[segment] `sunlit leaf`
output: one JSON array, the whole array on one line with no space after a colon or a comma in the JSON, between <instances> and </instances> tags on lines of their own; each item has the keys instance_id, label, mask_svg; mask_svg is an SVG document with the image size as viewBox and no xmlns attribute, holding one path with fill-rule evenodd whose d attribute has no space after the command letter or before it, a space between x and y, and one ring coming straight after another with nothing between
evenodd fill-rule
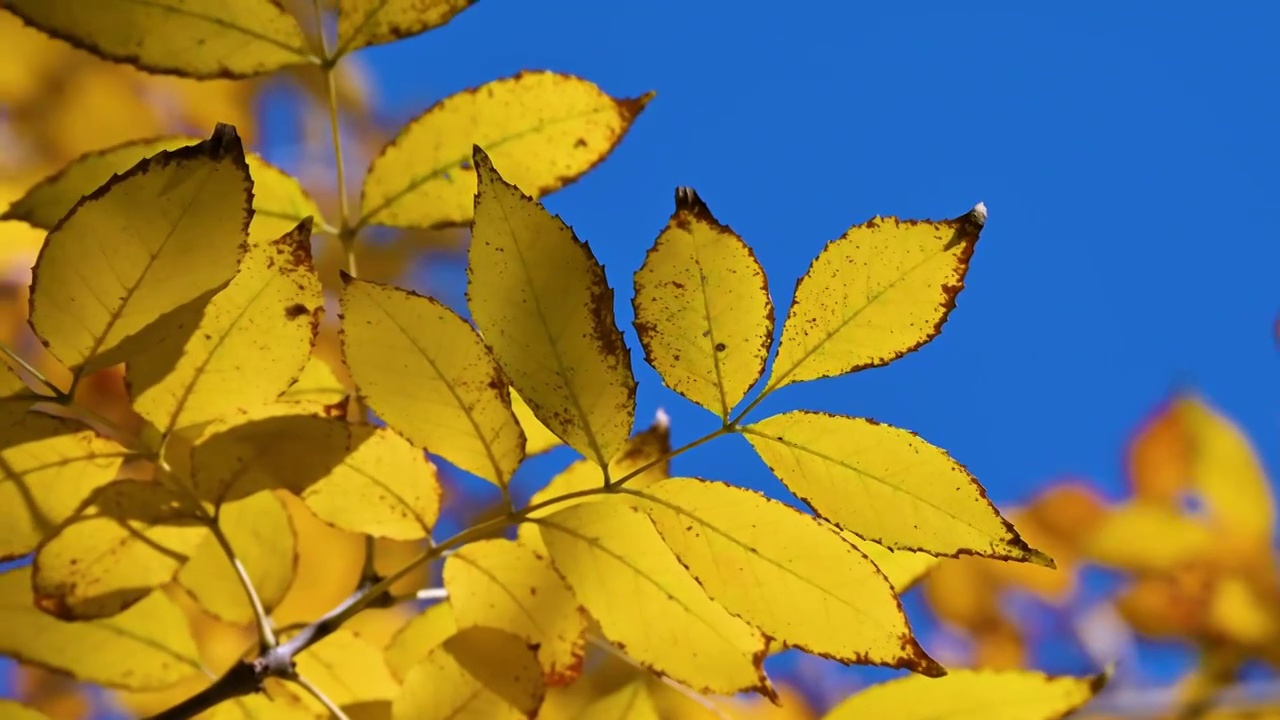
<instances>
[{"instance_id":1,"label":"sunlit leaf","mask_svg":"<svg viewBox=\"0 0 1280 720\"><path fill-rule=\"evenodd\" d=\"M403 681L412 667L425 658L432 650L458 631L458 627L450 602L441 602L429 607L411 620L400 629L386 648L386 656L387 662L394 676Z\"/></svg>"},{"instance_id":2,"label":"sunlit leaf","mask_svg":"<svg viewBox=\"0 0 1280 720\"><path fill-rule=\"evenodd\" d=\"M635 275L635 326L648 363L656 369L667 386L728 421L730 412L762 375L773 337L773 309L764 272L752 250L730 228L719 223L692 188L679 188L676 193L676 210Z\"/></svg>"},{"instance_id":3,"label":"sunlit leaf","mask_svg":"<svg viewBox=\"0 0 1280 720\"><path fill-rule=\"evenodd\" d=\"M38 29L106 59L129 63L145 70L201 78L254 76L311 59L306 39L292 16L273 0L238 0L234 4L219 0L100 0L87 4L73 0L6 0L5 7Z\"/></svg>"},{"instance_id":4,"label":"sunlit leaf","mask_svg":"<svg viewBox=\"0 0 1280 720\"><path fill-rule=\"evenodd\" d=\"M521 639L500 630L477 627L463 630L435 648L406 674L402 691L393 704L393 720L517 720L534 716L545 693L541 670L533 653Z\"/></svg>"},{"instance_id":5,"label":"sunlit leaf","mask_svg":"<svg viewBox=\"0 0 1280 720\"><path fill-rule=\"evenodd\" d=\"M36 550L33 587L38 605L49 614L66 619L89 619L112 616L132 606L158 586L171 580L209 533L209 528L196 518L188 502L160 483L120 479L96 490L86 503Z\"/></svg>"},{"instance_id":6,"label":"sunlit leaf","mask_svg":"<svg viewBox=\"0 0 1280 720\"><path fill-rule=\"evenodd\" d=\"M322 290L310 259L310 221L304 221L290 232L269 243L251 245L231 283L205 303L194 303L171 311L146 332L161 332L165 337L129 362L126 376L136 411L166 435L177 429L208 423L239 409L271 403L290 387L310 358L324 306Z\"/></svg>"},{"instance_id":7,"label":"sunlit leaf","mask_svg":"<svg viewBox=\"0 0 1280 720\"><path fill-rule=\"evenodd\" d=\"M947 677L935 679L914 675L872 686L846 699L824 716L824 720L863 720L867 718L891 718L901 720L1058 720L1083 705L1102 689L1105 680L1102 676L1076 677L1055 677L1029 671L988 671L954 670Z\"/></svg>"},{"instance_id":8,"label":"sunlit leaf","mask_svg":"<svg viewBox=\"0 0 1280 720\"><path fill-rule=\"evenodd\" d=\"M981 205L958 219L936 222L877 217L853 228L824 248L798 283L767 387L773 389L797 382L838 375L887 363L924 345L939 334L963 286L970 259L987 214Z\"/></svg>"},{"instance_id":9,"label":"sunlit leaf","mask_svg":"<svg viewBox=\"0 0 1280 720\"><path fill-rule=\"evenodd\" d=\"M400 690L400 684L392 675L379 648L344 628L340 628L298 655L296 663L298 673L306 678L331 700L340 706L395 698ZM327 717L327 711L309 694L301 694L301 700L312 710Z\"/></svg>"},{"instance_id":10,"label":"sunlit leaf","mask_svg":"<svg viewBox=\"0 0 1280 720\"><path fill-rule=\"evenodd\" d=\"M752 690L767 694L773 693L761 665L765 652L766 638L714 602L681 565L648 519L622 501L601 501L571 506L537 522L554 563L578 599L599 624L605 636L642 665L703 692L724 693Z\"/></svg>"},{"instance_id":11,"label":"sunlit leaf","mask_svg":"<svg viewBox=\"0 0 1280 720\"><path fill-rule=\"evenodd\" d=\"M297 560L296 540L287 510L275 495L268 493L262 493L225 504L219 509L218 522L267 611L273 610L287 592L292 581ZM194 552L178 573L177 580L193 597L201 607L220 619L235 623L248 623L254 619L253 609L227 555L215 538L210 535Z\"/></svg>"},{"instance_id":12,"label":"sunlit leaf","mask_svg":"<svg viewBox=\"0 0 1280 720\"><path fill-rule=\"evenodd\" d=\"M1028 546L986 497L977 480L943 451L907 431L866 419L795 410L768 418L741 429L756 451L788 488L822 517L859 536L894 549L917 550L940 555L970 554L1051 564L1052 560Z\"/></svg>"},{"instance_id":13,"label":"sunlit leaf","mask_svg":"<svg viewBox=\"0 0 1280 720\"><path fill-rule=\"evenodd\" d=\"M630 367L630 353L614 320L613 293L607 284L603 267L565 224L504 179L478 146L474 156L480 179L468 268L468 301L476 323L502 369L534 413L556 436L603 467L626 443L634 423L636 383Z\"/></svg>"},{"instance_id":14,"label":"sunlit leaf","mask_svg":"<svg viewBox=\"0 0 1280 720\"><path fill-rule=\"evenodd\" d=\"M941 675L944 670L916 642L893 588L872 562L831 527L780 502L753 491L698 479L672 478L639 493L640 505L676 556L712 599L773 639L808 652L844 662L905 667L930 675Z\"/></svg>"},{"instance_id":15,"label":"sunlit leaf","mask_svg":"<svg viewBox=\"0 0 1280 720\"><path fill-rule=\"evenodd\" d=\"M144 690L165 688L201 671L197 647L183 611L164 593L156 593L114 617L91 621L63 622L33 606L31 568L22 566L0 574L0 652L24 662L68 673L79 679L111 687Z\"/></svg>"},{"instance_id":16,"label":"sunlit leaf","mask_svg":"<svg viewBox=\"0 0 1280 720\"><path fill-rule=\"evenodd\" d=\"M386 43L427 31L443 25L475 2L475 0L343 0L339 5L338 35L340 51L346 52L370 45Z\"/></svg>"},{"instance_id":17,"label":"sunlit leaf","mask_svg":"<svg viewBox=\"0 0 1280 720\"><path fill-rule=\"evenodd\" d=\"M462 628L482 626L501 629L525 640L537 649L538 660L549 685L569 684L579 674L584 657L586 618L570 591L547 558L519 543L503 539L491 539L468 544L449 557L444 566L443 575L458 626Z\"/></svg>"},{"instance_id":18,"label":"sunlit leaf","mask_svg":"<svg viewBox=\"0 0 1280 720\"><path fill-rule=\"evenodd\" d=\"M514 389L510 389L510 397L512 409L525 435L525 456L533 456L563 445L563 441L548 429L534 414L527 404Z\"/></svg>"},{"instance_id":19,"label":"sunlit leaf","mask_svg":"<svg viewBox=\"0 0 1280 720\"><path fill-rule=\"evenodd\" d=\"M343 352L358 390L380 417L414 443L498 485L504 485L524 457L524 436L511 407L505 377L474 328L447 307L432 298L371 282L348 279L342 295Z\"/></svg>"},{"instance_id":20,"label":"sunlit leaf","mask_svg":"<svg viewBox=\"0 0 1280 720\"><path fill-rule=\"evenodd\" d=\"M473 216L473 198L476 188L472 151L473 144L485 148L503 170L507 181L536 198L562 188L595 166L614 148L653 94L617 101L588 80L546 71L534 71L495 81L445 98L408 124L371 164L362 189L362 223L424 228L467 223Z\"/></svg>"},{"instance_id":21,"label":"sunlit leaf","mask_svg":"<svg viewBox=\"0 0 1280 720\"><path fill-rule=\"evenodd\" d=\"M231 126L220 126L208 141L150 157L80 200L50 233L32 273L31 325L57 358L70 367L84 366L82 373L128 359L117 352L125 341L164 314L226 285L235 273L243 253L250 210L250 179L238 135ZM133 347L134 355L147 348Z\"/></svg>"}]
</instances>

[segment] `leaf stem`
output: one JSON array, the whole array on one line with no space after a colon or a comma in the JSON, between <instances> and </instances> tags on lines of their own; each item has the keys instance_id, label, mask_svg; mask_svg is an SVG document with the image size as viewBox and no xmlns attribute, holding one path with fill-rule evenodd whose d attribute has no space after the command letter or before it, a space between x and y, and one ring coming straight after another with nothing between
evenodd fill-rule
<instances>
[{"instance_id":1,"label":"leaf stem","mask_svg":"<svg viewBox=\"0 0 1280 720\"><path fill-rule=\"evenodd\" d=\"M38 382L53 394L53 398L62 401L68 397L68 393L59 388L41 372L5 344L0 344L0 353L2 353L28 373Z\"/></svg>"},{"instance_id":2,"label":"leaf stem","mask_svg":"<svg viewBox=\"0 0 1280 720\"><path fill-rule=\"evenodd\" d=\"M278 643L269 615L241 560L237 557L226 535L215 519L211 519L209 527L215 539L231 564L252 608L259 634L260 652L276 647Z\"/></svg>"},{"instance_id":3,"label":"leaf stem","mask_svg":"<svg viewBox=\"0 0 1280 720\"><path fill-rule=\"evenodd\" d=\"M350 720L344 711L318 688L303 676L295 674L290 680L303 688L325 707L336 720Z\"/></svg>"},{"instance_id":4,"label":"leaf stem","mask_svg":"<svg viewBox=\"0 0 1280 720\"><path fill-rule=\"evenodd\" d=\"M630 472L606 486L607 490L613 491L618 489L636 477L663 463L668 462L675 457L733 431L732 422L714 431L674 449L668 451L661 456Z\"/></svg>"}]
</instances>

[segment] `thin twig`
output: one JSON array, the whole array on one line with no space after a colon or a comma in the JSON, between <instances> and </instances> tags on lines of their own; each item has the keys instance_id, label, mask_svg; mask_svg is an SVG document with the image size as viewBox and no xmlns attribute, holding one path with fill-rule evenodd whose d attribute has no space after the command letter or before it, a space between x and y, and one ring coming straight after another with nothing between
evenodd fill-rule
<instances>
[{"instance_id":1,"label":"thin twig","mask_svg":"<svg viewBox=\"0 0 1280 720\"><path fill-rule=\"evenodd\" d=\"M321 690L304 677L300 675L296 675L290 680L300 686L310 694L326 708L336 720L350 720L341 708L324 694Z\"/></svg>"},{"instance_id":2,"label":"thin twig","mask_svg":"<svg viewBox=\"0 0 1280 720\"><path fill-rule=\"evenodd\" d=\"M51 399L62 401L68 394L59 388L40 371L10 348L4 344L0 344L0 352L17 364L50 392L54 395Z\"/></svg>"}]
</instances>

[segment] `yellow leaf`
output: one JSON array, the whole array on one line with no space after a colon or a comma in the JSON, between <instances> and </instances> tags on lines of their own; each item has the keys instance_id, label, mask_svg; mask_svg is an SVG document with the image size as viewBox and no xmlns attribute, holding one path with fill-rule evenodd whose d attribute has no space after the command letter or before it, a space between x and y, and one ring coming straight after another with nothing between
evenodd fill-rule
<instances>
[{"instance_id":1,"label":"yellow leaf","mask_svg":"<svg viewBox=\"0 0 1280 720\"><path fill-rule=\"evenodd\" d=\"M443 577L459 628L483 626L504 630L534 645L547 685L563 685L572 682L581 671L585 647L586 618L570 591L547 558L519 543L504 539L490 539L468 544L449 557L444 566Z\"/></svg>"},{"instance_id":2,"label":"yellow leaf","mask_svg":"<svg viewBox=\"0 0 1280 720\"><path fill-rule=\"evenodd\" d=\"M273 0L238 0L234 4L219 0L102 0L88 4L72 0L8 0L4 6L32 26L105 59L128 63L148 71L200 78L242 78L270 72L275 69L313 60L304 35L291 15Z\"/></svg>"},{"instance_id":3,"label":"yellow leaf","mask_svg":"<svg viewBox=\"0 0 1280 720\"><path fill-rule=\"evenodd\" d=\"M610 463L610 476L616 480L629 477L627 487L637 490L645 488L669 476L670 462L670 426L665 414L660 414L653 426L631 438L623 449ZM582 459L573 463L532 496L530 506L541 505L565 496L602 488L604 484L604 477L600 467L590 460ZM570 506L601 498L587 495L557 501L552 505L529 512L527 516L530 520L544 517ZM545 551L537 524L525 522L517 528L519 542L539 552Z\"/></svg>"},{"instance_id":4,"label":"yellow leaf","mask_svg":"<svg viewBox=\"0 0 1280 720\"><path fill-rule=\"evenodd\" d=\"M1177 401L1163 405L1144 421L1127 448L1128 481L1134 497L1147 502L1158 502L1177 508L1181 493L1190 486L1189 467L1190 461L1187 435L1184 431L1177 412L1172 410Z\"/></svg>"},{"instance_id":5,"label":"yellow leaf","mask_svg":"<svg viewBox=\"0 0 1280 720\"><path fill-rule=\"evenodd\" d=\"M767 695L773 692L761 666L767 642L762 635L715 603L675 558L649 520L622 501L609 500L574 505L537 522L554 564L588 612L598 621L604 635L642 665L702 692L726 694L752 689Z\"/></svg>"},{"instance_id":6,"label":"yellow leaf","mask_svg":"<svg viewBox=\"0 0 1280 720\"><path fill-rule=\"evenodd\" d=\"M941 562L940 558L926 553L907 550L893 550L877 543L863 539L852 533L842 532L842 537L856 547L874 563L886 577L896 592L901 595L910 589Z\"/></svg>"},{"instance_id":7,"label":"yellow leaf","mask_svg":"<svg viewBox=\"0 0 1280 720\"><path fill-rule=\"evenodd\" d=\"M400 683L392 676L380 649L345 628L340 628L297 656L296 665L298 673L312 683L331 700L340 706L395 698L400 690ZM301 693L300 697L305 705L326 718L329 713L308 693Z\"/></svg>"},{"instance_id":8,"label":"yellow leaf","mask_svg":"<svg viewBox=\"0 0 1280 720\"><path fill-rule=\"evenodd\" d=\"M545 693L541 670L533 653L521 639L497 629L476 627L462 630L434 649L407 673L401 694L393 701L393 720L518 720L535 715Z\"/></svg>"},{"instance_id":9,"label":"yellow leaf","mask_svg":"<svg viewBox=\"0 0 1280 720\"><path fill-rule=\"evenodd\" d=\"M126 378L136 411L167 436L173 431L214 421L235 410L271 403L290 387L309 360L324 307L324 298L310 258L310 221L303 221L292 231L268 243L251 244L232 282L205 303L192 303L169 314L152 326L165 337L128 363Z\"/></svg>"},{"instance_id":10,"label":"yellow leaf","mask_svg":"<svg viewBox=\"0 0 1280 720\"><path fill-rule=\"evenodd\" d=\"M643 511L650 517L665 543L714 601L780 643L843 662L901 667L937 677L946 671L917 644L899 601L887 579L870 560L832 528L780 502L753 491L724 484L688 478L672 478L636 493Z\"/></svg>"},{"instance_id":11,"label":"yellow leaf","mask_svg":"<svg viewBox=\"0 0 1280 720\"><path fill-rule=\"evenodd\" d=\"M32 274L31 325L59 361L84 373L129 359L117 356L122 343L171 310L227 285L235 273L243 253L246 227L250 214L250 179L238 136L232 127L222 125L203 143L151 156L81 199L49 234Z\"/></svg>"},{"instance_id":12,"label":"yellow leaf","mask_svg":"<svg viewBox=\"0 0 1280 720\"><path fill-rule=\"evenodd\" d=\"M292 583L297 557L295 534L286 509L277 497L269 493L262 493L225 504L219 509L218 522L268 612L282 600ZM248 623L254 619L253 609L229 559L215 538L210 536L196 549L177 575L177 580L192 596L201 607L220 619L233 623Z\"/></svg>"},{"instance_id":13,"label":"yellow leaf","mask_svg":"<svg viewBox=\"0 0 1280 720\"><path fill-rule=\"evenodd\" d=\"M597 165L614 148L653 94L617 101L594 84L577 77L545 71L534 71L495 81L445 98L408 124L371 164L363 186L361 227L369 223L405 227L434 227L465 224L473 218L472 199L476 190L472 145L478 145L492 151L495 161L507 170L509 181L536 199L563 187Z\"/></svg>"},{"instance_id":14,"label":"yellow leaf","mask_svg":"<svg viewBox=\"0 0 1280 720\"><path fill-rule=\"evenodd\" d=\"M563 445L563 441L548 429L534 414L527 404L514 389L510 389L510 397L512 409L525 435L525 457L533 456Z\"/></svg>"},{"instance_id":15,"label":"yellow leaf","mask_svg":"<svg viewBox=\"0 0 1280 720\"><path fill-rule=\"evenodd\" d=\"M0 718L4 718L4 720L50 720L48 715L33 708L22 704L14 700L0 699Z\"/></svg>"},{"instance_id":16,"label":"yellow leaf","mask_svg":"<svg viewBox=\"0 0 1280 720\"><path fill-rule=\"evenodd\" d=\"M338 36L340 54L371 45L387 43L424 32L443 25L475 2L475 0L345 0L339 4Z\"/></svg>"},{"instance_id":17,"label":"yellow leaf","mask_svg":"<svg viewBox=\"0 0 1280 720\"><path fill-rule=\"evenodd\" d=\"M399 540L418 540L428 537L439 513L441 491L435 467L420 450L389 428L374 428L367 426L352 426L354 450L330 473L305 489L301 496L307 507L321 519L343 530Z\"/></svg>"},{"instance_id":18,"label":"yellow leaf","mask_svg":"<svg viewBox=\"0 0 1280 720\"><path fill-rule=\"evenodd\" d=\"M326 406L331 406L343 401L348 395L347 389L341 383L327 362L314 355L308 360L297 380L279 397L281 401L290 402L311 403Z\"/></svg>"},{"instance_id":19,"label":"yellow leaf","mask_svg":"<svg viewBox=\"0 0 1280 720\"><path fill-rule=\"evenodd\" d=\"M414 443L491 482L504 486L523 458L524 438L508 397L505 377L473 327L444 305L431 298L377 283L348 279L342 295L343 351L357 388L379 417Z\"/></svg>"},{"instance_id":20,"label":"yellow leaf","mask_svg":"<svg viewBox=\"0 0 1280 720\"><path fill-rule=\"evenodd\" d=\"M392 639L386 650L386 660L394 676L402 682L413 666L424 659L432 650L458 631L458 627L450 602L441 602L427 608L402 627Z\"/></svg>"},{"instance_id":21,"label":"yellow leaf","mask_svg":"<svg viewBox=\"0 0 1280 720\"><path fill-rule=\"evenodd\" d=\"M963 554L1053 564L1050 558L1028 546L985 496L984 490L966 469L941 450L907 431L866 419L795 410L768 418L741 429L757 452L789 489L823 518L848 531L893 549L917 550L937 555L955 556Z\"/></svg>"},{"instance_id":22,"label":"yellow leaf","mask_svg":"<svg viewBox=\"0 0 1280 720\"><path fill-rule=\"evenodd\" d=\"M635 326L648 363L656 369L667 386L727 421L732 410L762 375L773 338L774 314L764 272L750 247L730 228L719 223L691 187L676 190L676 210L635 275Z\"/></svg>"},{"instance_id":23,"label":"yellow leaf","mask_svg":"<svg viewBox=\"0 0 1280 720\"><path fill-rule=\"evenodd\" d=\"M502 369L537 417L570 446L603 467L622 448L634 424L636 382L631 371L629 351L614 320L613 291L608 287L603 267L569 227L500 176L487 155L477 146L474 160L479 176L475 220L469 253L468 296L472 316Z\"/></svg>"},{"instance_id":24,"label":"yellow leaf","mask_svg":"<svg viewBox=\"0 0 1280 720\"><path fill-rule=\"evenodd\" d=\"M155 593L119 615L106 619L64 623L33 606L31 568L13 568L0 575L0 652L23 662L67 673L81 680L111 687L139 690L156 690L175 684L201 670L196 644L183 611L164 593Z\"/></svg>"},{"instance_id":25,"label":"yellow leaf","mask_svg":"<svg viewBox=\"0 0 1280 720\"><path fill-rule=\"evenodd\" d=\"M590 718L594 720L663 720L649 690L649 684L645 678L638 678L588 703L574 718Z\"/></svg>"},{"instance_id":26,"label":"yellow leaf","mask_svg":"<svg viewBox=\"0 0 1280 720\"><path fill-rule=\"evenodd\" d=\"M119 479L95 491L82 508L36 549L33 586L38 606L55 616L66 619L88 619L112 616L132 606L173 577L210 532L183 499L159 483Z\"/></svg>"},{"instance_id":27,"label":"yellow leaf","mask_svg":"<svg viewBox=\"0 0 1280 720\"><path fill-rule=\"evenodd\" d=\"M1105 683L1105 676L1071 677L1056 677L1030 671L989 671L955 670L944 678L932 679L914 675L873 686L846 699L828 713L823 720L863 720L867 718L892 718L896 720L1058 720L1087 702L1100 691Z\"/></svg>"},{"instance_id":28,"label":"yellow leaf","mask_svg":"<svg viewBox=\"0 0 1280 720\"><path fill-rule=\"evenodd\" d=\"M797 382L834 376L885 364L914 350L936 337L963 287L965 274L987 212L981 205L958 219L936 222L877 217L853 228L824 248L798 283L766 389L771 390Z\"/></svg>"},{"instance_id":29,"label":"yellow leaf","mask_svg":"<svg viewBox=\"0 0 1280 720\"><path fill-rule=\"evenodd\" d=\"M1237 576L1227 576L1219 579L1213 589L1207 612L1207 622L1214 631L1241 645L1256 647L1264 647L1275 639L1278 628L1275 608L1263 598L1247 579Z\"/></svg>"},{"instance_id":30,"label":"yellow leaf","mask_svg":"<svg viewBox=\"0 0 1280 720\"><path fill-rule=\"evenodd\" d=\"M40 228L52 229L81 199L111 179L113 175L126 172L139 162L160 153L199 143L201 138L175 136L151 139L135 140L79 156L56 173L33 186L2 215L0 219L18 219ZM289 231L306 217L311 216L323 222L317 204L293 177L253 153L244 153L253 183L253 217L249 230L250 240L257 241L274 239Z\"/></svg>"},{"instance_id":31,"label":"yellow leaf","mask_svg":"<svg viewBox=\"0 0 1280 720\"><path fill-rule=\"evenodd\" d=\"M1168 572L1189 561L1203 560L1216 553L1219 540L1208 528L1168 507L1151 503L1136 502L1109 509L1093 531L1084 540L1083 551L1092 561L1136 572Z\"/></svg>"}]
</instances>

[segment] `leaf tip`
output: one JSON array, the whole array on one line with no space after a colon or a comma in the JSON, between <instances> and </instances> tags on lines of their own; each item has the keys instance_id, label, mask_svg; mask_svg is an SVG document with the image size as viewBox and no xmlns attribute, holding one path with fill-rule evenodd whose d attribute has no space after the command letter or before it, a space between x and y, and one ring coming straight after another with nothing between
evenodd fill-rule
<instances>
[{"instance_id":1,"label":"leaf tip","mask_svg":"<svg viewBox=\"0 0 1280 720\"><path fill-rule=\"evenodd\" d=\"M1032 564L1041 566L1053 570L1057 570L1057 565L1053 558L1046 553L1037 549L1028 547L1027 560Z\"/></svg>"},{"instance_id":2,"label":"leaf tip","mask_svg":"<svg viewBox=\"0 0 1280 720\"><path fill-rule=\"evenodd\" d=\"M345 287L351 284L356 278L353 276L344 269L339 269L339 278L343 286Z\"/></svg>"},{"instance_id":3,"label":"leaf tip","mask_svg":"<svg viewBox=\"0 0 1280 720\"><path fill-rule=\"evenodd\" d=\"M969 214L977 225L981 226L985 225L986 220L988 216L988 212L985 203L980 200L969 212Z\"/></svg>"},{"instance_id":4,"label":"leaf tip","mask_svg":"<svg viewBox=\"0 0 1280 720\"><path fill-rule=\"evenodd\" d=\"M218 122L208 141L213 155L219 158L229 154L236 154L243 155L243 147L242 142L234 125Z\"/></svg>"}]
</instances>

